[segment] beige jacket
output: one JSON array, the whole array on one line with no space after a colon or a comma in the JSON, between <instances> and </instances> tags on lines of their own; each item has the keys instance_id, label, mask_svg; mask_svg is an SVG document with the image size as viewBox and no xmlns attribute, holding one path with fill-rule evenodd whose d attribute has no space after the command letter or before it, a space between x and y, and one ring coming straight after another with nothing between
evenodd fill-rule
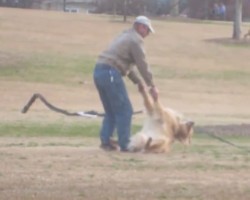
<instances>
[{"instance_id":1,"label":"beige jacket","mask_svg":"<svg viewBox=\"0 0 250 200\"><path fill-rule=\"evenodd\" d=\"M98 63L108 64L116 68L120 71L123 76L127 76L136 84L142 81L140 79L135 70L135 65L148 86L153 86L152 74L150 71L149 66L146 60L143 39L136 31L133 27L132 29L127 30L122 33L112 42L110 46L99 55L97 62Z\"/></svg>"}]
</instances>

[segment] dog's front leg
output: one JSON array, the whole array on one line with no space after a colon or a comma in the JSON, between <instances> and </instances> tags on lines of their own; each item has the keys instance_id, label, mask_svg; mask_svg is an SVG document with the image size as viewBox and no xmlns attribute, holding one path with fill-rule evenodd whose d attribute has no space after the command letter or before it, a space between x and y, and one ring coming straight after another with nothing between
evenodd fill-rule
<instances>
[{"instance_id":1,"label":"dog's front leg","mask_svg":"<svg viewBox=\"0 0 250 200\"><path fill-rule=\"evenodd\" d=\"M148 112L149 115L152 115L154 110L152 101L150 100L149 96L145 90L143 90L139 92L142 94L142 95L144 102L145 107L147 112Z\"/></svg>"}]
</instances>

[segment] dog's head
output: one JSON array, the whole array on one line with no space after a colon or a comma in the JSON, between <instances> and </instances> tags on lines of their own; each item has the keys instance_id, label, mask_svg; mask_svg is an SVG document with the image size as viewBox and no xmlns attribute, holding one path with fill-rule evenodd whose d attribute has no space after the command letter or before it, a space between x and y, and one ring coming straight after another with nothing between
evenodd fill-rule
<instances>
[{"instance_id":1,"label":"dog's head","mask_svg":"<svg viewBox=\"0 0 250 200\"><path fill-rule=\"evenodd\" d=\"M174 138L182 143L186 144L190 144L191 143L191 139L193 132L194 122L192 121L183 121L185 122L180 122L179 126L174 136Z\"/></svg>"}]
</instances>

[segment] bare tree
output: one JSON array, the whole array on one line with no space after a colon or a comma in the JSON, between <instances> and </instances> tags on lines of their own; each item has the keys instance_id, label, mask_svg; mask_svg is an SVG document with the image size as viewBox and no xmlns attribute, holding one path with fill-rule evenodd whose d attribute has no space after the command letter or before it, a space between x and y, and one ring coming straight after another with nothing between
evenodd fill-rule
<instances>
[{"instance_id":1,"label":"bare tree","mask_svg":"<svg viewBox=\"0 0 250 200\"><path fill-rule=\"evenodd\" d=\"M241 31L242 15L242 8L243 0L235 0L235 15L233 27L233 34L232 38L236 40L239 40L241 36Z\"/></svg>"},{"instance_id":2,"label":"bare tree","mask_svg":"<svg viewBox=\"0 0 250 200\"><path fill-rule=\"evenodd\" d=\"M63 0L63 11L66 12L66 0Z\"/></svg>"},{"instance_id":3,"label":"bare tree","mask_svg":"<svg viewBox=\"0 0 250 200\"><path fill-rule=\"evenodd\" d=\"M128 1L127 0L123 0L123 21L126 22L127 20L127 13L128 15L127 11Z\"/></svg>"},{"instance_id":4,"label":"bare tree","mask_svg":"<svg viewBox=\"0 0 250 200\"><path fill-rule=\"evenodd\" d=\"M117 1L116 0L112 0L113 14L115 17L117 14Z\"/></svg>"},{"instance_id":5,"label":"bare tree","mask_svg":"<svg viewBox=\"0 0 250 200\"><path fill-rule=\"evenodd\" d=\"M171 16L178 16L179 14L179 4L180 0L171 0L171 4L170 13Z\"/></svg>"}]
</instances>

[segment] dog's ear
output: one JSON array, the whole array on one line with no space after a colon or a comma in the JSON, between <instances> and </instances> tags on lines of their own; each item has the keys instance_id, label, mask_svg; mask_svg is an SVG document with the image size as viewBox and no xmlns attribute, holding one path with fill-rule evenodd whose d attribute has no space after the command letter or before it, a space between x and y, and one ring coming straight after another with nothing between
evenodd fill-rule
<instances>
[{"instance_id":1,"label":"dog's ear","mask_svg":"<svg viewBox=\"0 0 250 200\"><path fill-rule=\"evenodd\" d=\"M192 121L187 121L186 124L188 131L189 133L191 129L191 127L192 129L195 123Z\"/></svg>"},{"instance_id":2,"label":"dog's ear","mask_svg":"<svg viewBox=\"0 0 250 200\"><path fill-rule=\"evenodd\" d=\"M180 123L180 125L177 132L176 133L174 137L176 137L174 138L180 141L180 142L189 144L191 139L192 131L193 133L192 129L194 125L194 122L192 121L187 121Z\"/></svg>"},{"instance_id":3,"label":"dog's ear","mask_svg":"<svg viewBox=\"0 0 250 200\"><path fill-rule=\"evenodd\" d=\"M184 143L189 144L191 144L191 138L193 131L193 129L192 129L195 123L192 121L187 121L186 124L188 136L186 142Z\"/></svg>"}]
</instances>

